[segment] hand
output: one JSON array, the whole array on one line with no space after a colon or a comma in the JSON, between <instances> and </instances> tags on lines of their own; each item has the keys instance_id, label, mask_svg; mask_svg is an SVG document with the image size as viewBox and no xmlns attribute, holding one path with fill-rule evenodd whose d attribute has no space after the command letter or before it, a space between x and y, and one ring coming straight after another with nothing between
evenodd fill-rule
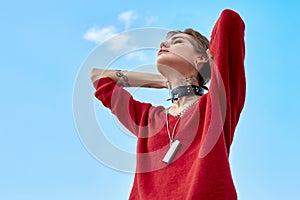
<instances>
[{"instance_id":1,"label":"hand","mask_svg":"<svg viewBox=\"0 0 300 200\"><path fill-rule=\"evenodd\" d=\"M210 54L210 50L208 48L206 52L210 60L213 60L213 56Z\"/></svg>"}]
</instances>

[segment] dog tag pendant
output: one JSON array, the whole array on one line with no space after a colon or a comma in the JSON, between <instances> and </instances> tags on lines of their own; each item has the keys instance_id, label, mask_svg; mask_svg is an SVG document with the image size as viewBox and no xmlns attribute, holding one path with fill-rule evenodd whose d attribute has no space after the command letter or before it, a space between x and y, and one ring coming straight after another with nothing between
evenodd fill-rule
<instances>
[{"instance_id":1,"label":"dog tag pendant","mask_svg":"<svg viewBox=\"0 0 300 200\"><path fill-rule=\"evenodd\" d=\"M172 142L170 147L168 151L164 157L162 161L166 163L166 164L170 164L173 160L176 155L176 154L180 148L181 144L179 140L174 140L176 141Z\"/></svg>"}]
</instances>

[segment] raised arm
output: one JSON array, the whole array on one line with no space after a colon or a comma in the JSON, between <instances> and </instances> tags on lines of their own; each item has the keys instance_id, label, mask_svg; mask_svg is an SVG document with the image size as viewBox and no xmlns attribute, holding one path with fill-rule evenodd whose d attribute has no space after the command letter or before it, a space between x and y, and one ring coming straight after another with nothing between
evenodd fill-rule
<instances>
[{"instance_id":1,"label":"raised arm","mask_svg":"<svg viewBox=\"0 0 300 200\"><path fill-rule=\"evenodd\" d=\"M239 119L239 117L244 105L246 92L246 82L244 66L245 49L244 38L244 33L245 25L239 14L231 10L227 9L222 12L213 29L209 47L209 51L213 58L213 72L210 87L211 95L215 90L215 93L219 94L220 104L222 108L225 108L226 112L224 127L226 141L228 150L234 135L234 131ZM216 96L212 96L212 98Z\"/></svg>"},{"instance_id":2,"label":"raised arm","mask_svg":"<svg viewBox=\"0 0 300 200\"><path fill-rule=\"evenodd\" d=\"M111 110L111 111L127 129L135 135L139 137L139 133L144 134L146 129L142 127L147 127L148 121L148 114L152 106L151 104L147 103L140 102L134 99L129 92L122 87L138 87L161 88L165 88L165 79L161 75L148 73L116 70L107 70L94 68L91 72L90 77L96 90L95 93L95 97L101 101L103 105Z\"/></svg>"},{"instance_id":3,"label":"raised arm","mask_svg":"<svg viewBox=\"0 0 300 200\"><path fill-rule=\"evenodd\" d=\"M90 78L94 85L97 85L97 81L101 78L108 77L114 81L119 85L127 87L138 87L157 88L166 88L165 82L166 82L165 78L162 75L150 73L119 70L107 70L96 68L92 68Z\"/></svg>"},{"instance_id":4,"label":"raised arm","mask_svg":"<svg viewBox=\"0 0 300 200\"><path fill-rule=\"evenodd\" d=\"M227 100L228 105L227 109L234 109L237 118L244 105L245 97L246 86L244 66L245 50L244 37L244 33L245 25L239 14L231 10L225 9L221 14L213 29L211 37L211 41L209 47L210 53L213 57L213 61L217 70L220 74L225 87Z\"/></svg>"}]
</instances>

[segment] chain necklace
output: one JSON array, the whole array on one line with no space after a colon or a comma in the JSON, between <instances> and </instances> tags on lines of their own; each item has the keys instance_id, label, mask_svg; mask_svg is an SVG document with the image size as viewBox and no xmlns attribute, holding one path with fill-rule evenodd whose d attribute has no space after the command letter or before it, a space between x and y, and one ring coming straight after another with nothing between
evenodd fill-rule
<instances>
[{"instance_id":1,"label":"chain necklace","mask_svg":"<svg viewBox=\"0 0 300 200\"><path fill-rule=\"evenodd\" d=\"M174 137L177 126L181 118L186 111L200 100L198 98L197 100L188 105L187 107L183 109L176 115L175 116L179 117L176 122L173 129L172 134L172 136L170 132L168 118L168 114L171 114L167 111L171 108L169 106L169 108L165 110L166 114L166 125L168 134L170 141L170 147L164 158L163 157L163 162L167 163L165 164L170 164L178 151L181 145L181 144L179 140L175 140L174 142ZM174 116L173 114L172 116Z\"/></svg>"},{"instance_id":2,"label":"chain necklace","mask_svg":"<svg viewBox=\"0 0 300 200\"><path fill-rule=\"evenodd\" d=\"M181 109L181 110L178 114L174 115L171 116L175 117L179 117L176 122L173 129L172 134L173 135L171 135L169 127L168 116L168 114L172 115L168 112L171 107L167 108L166 111L166 125L168 134L170 141L170 145L172 144L174 137L175 132L178 124L181 118L186 111L199 101L199 99L197 99L197 100L189 104L188 106L183 109Z\"/></svg>"},{"instance_id":3,"label":"chain necklace","mask_svg":"<svg viewBox=\"0 0 300 200\"><path fill-rule=\"evenodd\" d=\"M179 110L181 111L175 115L169 113L169 109L172 107L167 108L166 110L166 114L168 114L174 117L179 117L183 116L184 113L191 107L199 101L199 99L197 99L197 100L193 102L183 109Z\"/></svg>"},{"instance_id":4,"label":"chain necklace","mask_svg":"<svg viewBox=\"0 0 300 200\"><path fill-rule=\"evenodd\" d=\"M168 117L166 113L166 122L167 130L170 141L170 147L172 145L174 138L175 131L179 122L181 118L181 116L178 118L174 126L172 133L172 135L171 135L169 127Z\"/></svg>"}]
</instances>

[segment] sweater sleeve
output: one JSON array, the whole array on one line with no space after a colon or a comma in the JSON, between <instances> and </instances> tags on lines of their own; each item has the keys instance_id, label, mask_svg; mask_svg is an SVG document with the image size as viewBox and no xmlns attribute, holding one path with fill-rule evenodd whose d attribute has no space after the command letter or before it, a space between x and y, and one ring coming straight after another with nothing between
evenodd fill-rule
<instances>
[{"instance_id":1,"label":"sweater sleeve","mask_svg":"<svg viewBox=\"0 0 300 200\"><path fill-rule=\"evenodd\" d=\"M239 15L232 10L226 9L221 14L214 27L211 35L211 39L209 47L211 55L213 56L214 60L212 69L211 88L221 94L219 97L221 106L225 120L223 129L224 131L227 148L231 145L235 128L238 122L240 114L244 106L246 89L246 83L244 67L245 46L244 41L244 34L245 24Z\"/></svg>"},{"instance_id":2,"label":"sweater sleeve","mask_svg":"<svg viewBox=\"0 0 300 200\"><path fill-rule=\"evenodd\" d=\"M95 97L102 102L103 105L111 110L111 111L127 129L135 135L138 136L139 130L142 126L143 127L147 126L148 122L148 113L152 105L148 103L143 103L133 99L129 92L128 92L122 87L117 85L112 79L106 77L100 79L94 83L95 89L96 87Z\"/></svg>"}]
</instances>

